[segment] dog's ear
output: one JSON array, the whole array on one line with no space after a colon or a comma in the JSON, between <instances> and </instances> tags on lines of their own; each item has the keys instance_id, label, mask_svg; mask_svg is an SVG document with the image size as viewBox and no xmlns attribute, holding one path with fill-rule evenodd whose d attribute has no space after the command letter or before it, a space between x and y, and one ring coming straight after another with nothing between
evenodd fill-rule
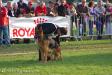
<instances>
[{"instance_id":1,"label":"dog's ear","mask_svg":"<svg viewBox=\"0 0 112 75\"><path fill-rule=\"evenodd\" d=\"M67 28L63 27L58 27L54 34L62 35L66 35L67 33Z\"/></svg>"},{"instance_id":2,"label":"dog's ear","mask_svg":"<svg viewBox=\"0 0 112 75\"><path fill-rule=\"evenodd\" d=\"M67 28L61 27L59 28L61 35L66 35L67 33Z\"/></svg>"}]
</instances>

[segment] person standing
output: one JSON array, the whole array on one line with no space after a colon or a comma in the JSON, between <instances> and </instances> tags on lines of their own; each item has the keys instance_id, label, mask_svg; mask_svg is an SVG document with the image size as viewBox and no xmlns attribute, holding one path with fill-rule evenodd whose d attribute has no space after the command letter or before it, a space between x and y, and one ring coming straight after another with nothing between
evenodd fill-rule
<instances>
[{"instance_id":1,"label":"person standing","mask_svg":"<svg viewBox=\"0 0 112 75\"><path fill-rule=\"evenodd\" d=\"M94 9L95 5L94 7L94 1L90 1L88 5L89 7L89 14L90 12L89 19L89 33L91 40L92 38L92 36L94 32L93 31L93 27L95 20L96 13Z\"/></svg>"},{"instance_id":2,"label":"person standing","mask_svg":"<svg viewBox=\"0 0 112 75\"><path fill-rule=\"evenodd\" d=\"M101 35L103 34L103 30L105 21L105 11L106 13L104 6L103 5L103 1L102 0L98 0L98 3L96 7L95 6L95 11L97 16L96 23L97 35L98 35L97 39L102 39L102 36Z\"/></svg>"},{"instance_id":3,"label":"person standing","mask_svg":"<svg viewBox=\"0 0 112 75\"><path fill-rule=\"evenodd\" d=\"M80 0L82 1L81 4L77 5L76 12L77 10L77 14L79 17L79 35L84 35L85 37L86 33L86 25L87 17L89 16L89 12L88 8L86 4L86 0Z\"/></svg>"},{"instance_id":4,"label":"person standing","mask_svg":"<svg viewBox=\"0 0 112 75\"><path fill-rule=\"evenodd\" d=\"M0 46L5 45L9 46L10 45L10 41L8 27L9 20L8 17L8 12L6 8L6 6L5 8L2 4L2 1L0 0Z\"/></svg>"},{"instance_id":5,"label":"person standing","mask_svg":"<svg viewBox=\"0 0 112 75\"><path fill-rule=\"evenodd\" d=\"M112 16L112 7L111 3L107 0L106 7L106 35L109 35L111 38L112 32L112 18L111 20Z\"/></svg>"}]
</instances>

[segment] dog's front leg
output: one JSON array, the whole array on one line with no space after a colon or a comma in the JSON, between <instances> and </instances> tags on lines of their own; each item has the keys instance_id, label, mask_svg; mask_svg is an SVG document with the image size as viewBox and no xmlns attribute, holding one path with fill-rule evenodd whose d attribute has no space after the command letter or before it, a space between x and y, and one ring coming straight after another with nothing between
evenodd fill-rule
<instances>
[{"instance_id":1,"label":"dog's front leg","mask_svg":"<svg viewBox=\"0 0 112 75\"><path fill-rule=\"evenodd\" d=\"M49 52L45 51L44 56L44 63L47 63L47 59L48 53Z\"/></svg>"},{"instance_id":2,"label":"dog's front leg","mask_svg":"<svg viewBox=\"0 0 112 75\"><path fill-rule=\"evenodd\" d=\"M41 61L42 59L41 52L41 48L39 48L38 53L39 53L39 57L38 60Z\"/></svg>"},{"instance_id":3,"label":"dog's front leg","mask_svg":"<svg viewBox=\"0 0 112 75\"><path fill-rule=\"evenodd\" d=\"M42 48L40 51L41 57L41 61L44 62L44 52Z\"/></svg>"}]
</instances>

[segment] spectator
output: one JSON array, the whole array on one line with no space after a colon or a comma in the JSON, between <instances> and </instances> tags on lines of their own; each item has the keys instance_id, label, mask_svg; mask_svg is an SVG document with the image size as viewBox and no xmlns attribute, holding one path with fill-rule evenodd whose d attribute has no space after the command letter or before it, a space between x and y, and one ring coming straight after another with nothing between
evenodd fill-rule
<instances>
[{"instance_id":1,"label":"spectator","mask_svg":"<svg viewBox=\"0 0 112 75\"><path fill-rule=\"evenodd\" d=\"M15 3L13 4L13 8L14 14L13 12L14 16L15 17L19 17L20 15L20 9L19 11L17 3Z\"/></svg>"},{"instance_id":2,"label":"spectator","mask_svg":"<svg viewBox=\"0 0 112 75\"><path fill-rule=\"evenodd\" d=\"M106 4L106 34L108 35L112 35L112 27L111 23L112 13L112 7L111 2L110 4L108 0L107 0L108 2Z\"/></svg>"},{"instance_id":3,"label":"spectator","mask_svg":"<svg viewBox=\"0 0 112 75\"><path fill-rule=\"evenodd\" d=\"M56 4L51 1L49 1L49 6L47 8L47 16L56 16L57 14L56 13L55 6L54 5Z\"/></svg>"},{"instance_id":4,"label":"spectator","mask_svg":"<svg viewBox=\"0 0 112 75\"><path fill-rule=\"evenodd\" d=\"M93 31L93 27L95 20L96 13L94 9L94 1L90 1L88 7L89 5L89 14L90 12L89 21L89 34L91 37L92 40Z\"/></svg>"},{"instance_id":5,"label":"spectator","mask_svg":"<svg viewBox=\"0 0 112 75\"><path fill-rule=\"evenodd\" d=\"M69 6L66 1L67 0L61 0L61 5L58 6L58 15L60 16L64 16L68 15L69 11L68 12L69 8Z\"/></svg>"},{"instance_id":6,"label":"spectator","mask_svg":"<svg viewBox=\"0 0 112 75\"><path fill-rule=\"evenodd\" d=\"M32 2L30 0L28 3L27 11L26 12L28 16L34 16L34 7L32 7Z\"/></svg>"},{"instance_id":7,"label":"spectator","mask_svg":"<svg viewBox=\"0 0 112 75\"><path fill-rule=\"evenodd\" d=\"M23 8L18 9L20 10L20 17L26 16L27 12L26 13L27 9Z\"/></svg>"},{"instance_id":8,"label":"spectator","mask_svg":"<svg viewBox=\"0 0 112 75\"><path fill-rule=\"evenodd\" d=\"M47 13L47 9L45 3L46 2L41 1L37 7L35 9L35 16L45 16Z\"/></svg>"},{"instance_id":9,"label":"spectator","mask_svg":"<svg viewBox=\"0 0 112 75\"><path fill-rule=\"evenodd\" d=\"M103 33L103 29L105 21L105 9L103 5L103 1L102 0L98 0L98 3L96 7L95 6L95 11L97 15L96 24L97 32L98 36L97 39L101 39L103 37L101 36Z\"/></svg>"},{"instance_id":10,"label":"spectator","mask_svg":"<svg viewBox=\"0 0 112 75\"><path fill-rule=\"evenodd\" d=\"M75 5L73 3L69 3L69 7L70 11L69 9L69 14L71 17L71 23L72 21L71 26L71 30L73 27L74 22L76 27L77 27L77 19L76 21L77 16L76 18L77 14L76 12ZM73 32L70 34L73 35Z\"/></svg>"},{"instance_id":11,"label":"spectator","mask_svg":"<svg viewBox=\"0 0 112 75\"><path fill-rule=\"evenodd\" d=\"M55 15L58 16L58 8L59 4L57 3L55 3L54 6Z\"/></svg>"},{"instance_id":12,"label":"spectator","mask_svg":"<svg viewBox=\"0 0 112 75\"><path fill-rule=\"evenodd\" d=\"M77 15L76 11L75 6L73 3L69 3L69 7L70 11L69 9L69 14L72 15L76 16Z\"/></svg>"},{"instance_id":13,"label":"spectator","mask_svg":"<svg viewBox=\"0 0 112 75\"><path fill-rule=\"evenodd\" d=\"M84 35L85 37L86 31L86 21L87 17L89 14L88 8L86 4L86 0L82 0L82 3L78 5L77 6L76 11L77 9L77 13L78 15L80 20L79 21L79 35Z\"/></svg>"},{"instance_id":14,"label":"spectator","mask_svg":"<svg viewBox=\"0 0 112 75\"><path fill-rule=\"evenodd\" d=\"M4 45L8 45L6 46L10 45L10 41L8 29L8 25L9 21L8 16L8 12L6 8L6 6L5 8L2 4L2 1L0 0L0 46Z\"/></svg>"},{"instance_id":15,"label":"spectator","mask_svg":"<svg viewBox=\"0 0 112 75\"><path fill-rule=\"evenodd\" d=\"M23 0L19 0L19 2L17 2L19 10L20 10L20 16L25 16L26 14L27 9L27 5L26 2L25 4Z\"/></svg>"},{"instance_id":16,"label":"spectator","mask_svg":"<svg viewBox=\"0 0 112 75\"><path fill-rule=\"evenodd\" d=\"M21 8L19 9L23 8L27 8L27 4L26 3L25 4L23 0L19 0L19 2L17 2L18 6L18 8Z\"/></svg>"},{"instance_id":17,"label":"spectator","mask_svg":"<svg viewBox=\"0 0 112 75\"><path fill-rule=\"evenodd\" d=\"M14 16L12 8L12 6L11 2L8 1L6 7L8 11L8 16L13 17Z\"/></svg>"},{"instance_id":18,"label":"spectator","mask_svg":"<svg viewBox=\"0 0 112 75\"><path fill-rule=\"evenodd\" d=\"M34 7L32 7L32 1L29 1L28 4L26 12L27 13L23 16L29 17L33 17L34 15ZM24 43L30 43L31 40L27 38L25 38L24 41Z\"/></svg>"}]
</instances>

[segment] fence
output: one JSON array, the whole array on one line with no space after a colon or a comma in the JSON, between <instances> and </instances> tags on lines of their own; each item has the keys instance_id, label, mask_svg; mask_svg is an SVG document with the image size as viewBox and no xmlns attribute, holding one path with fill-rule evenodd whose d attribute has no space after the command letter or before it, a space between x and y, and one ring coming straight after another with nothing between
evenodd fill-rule
<instances>
[{"instance_id":1,"label":"fence","mask_svg":"<svg viewBox=\"0 0 112 75\"><path fill-rule=\"evenodd\" d=\"M88 16L90 17L86 16L73 16L71 17L72 27L72 29L73 27L72 32L73 30L72 35L73 36L76 38L81 38L83 36L91 36L92 39L93 36L97 36L100 37L106 35L112 35L112 17L108 15L104 16L96 16L98 17L94 16Z\"/></svg>"}]
</instances>

